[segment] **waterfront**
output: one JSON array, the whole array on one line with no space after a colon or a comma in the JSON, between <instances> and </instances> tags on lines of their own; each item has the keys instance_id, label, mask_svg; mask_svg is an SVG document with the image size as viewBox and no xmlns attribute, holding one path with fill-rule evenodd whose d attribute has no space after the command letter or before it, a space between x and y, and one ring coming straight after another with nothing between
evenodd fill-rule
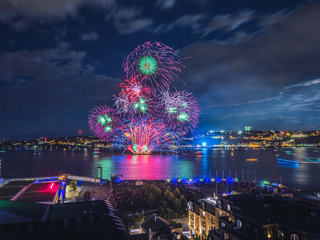
<instances>
[{"instance_id":1,"label":"waterfront","mask_svg":"<svg viewBox=\"0 0 320 240\"><path fill-rule=\"evenodd\" d=\"M124 179L171 179L175 176L177 178L209 178L211 170L211 178L216 178L216 170L218 170L218 177L223 178L222 172L224 169L224 175L226 179L230 169L232 178L236 176L236 169L238 178L241 178L241 171L243 170L245 180L254 180L256 170L256 178L279 183L281 174L283 184L290 188L301 189L314 189L319 188L320 176L320 168L319 164L278 164L276 153L281 158L304 162L306 158L320 158L320 154L316 149L310 148L294 148L275 151L272 149L254 149L250 151L240 150L231 150L217 149L210 151L203 151L203 155L147 155L140 156L128 155L114 155L104 152L99 155L93 155L91 151L74 151L48 150L35 152L31 151L22 151L11 150L0 153L0 159L2 159L2 177L7 178L47 176L59 175L63 173L86 176L94 176L96 168L100 163L103 169L103 178L110 178L111 174L123 174ZM256 162L247 161L247 159L257 159Z\"/></svg>"}]
</instances>

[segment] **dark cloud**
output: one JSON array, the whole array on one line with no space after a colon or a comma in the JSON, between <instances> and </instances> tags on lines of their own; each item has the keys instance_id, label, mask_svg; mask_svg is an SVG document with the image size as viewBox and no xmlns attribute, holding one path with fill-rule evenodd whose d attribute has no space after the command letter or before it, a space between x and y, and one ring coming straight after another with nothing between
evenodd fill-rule
<instances>
[{"instance_id":1,"label":"dark cloud","mask_svg":"<svg viewBox=\"0 0 320 240\"><path fill-rule=\"evenodd\" d=\"M152 24L153 26L154 20L150 18L138 18L142 11L142 8L130 7L124 7L118 6L114 8L113 9L113 10L108 13L105 18L106 21L113 21L114 26L118 32L118 33L123 34L131 34L142 30L145 31L150 31Z\"/></svg>"},{"instance_id":2,"label":"dark cloud","mask_svg":"<svg viewBox=\"0 0 320 240\"><path fill-rule=\"evenodd\" d=\"M252 20L254 16L254 11L250 10L244 10L234 14L220 14L212 18L210 22L207 25L202 31L204 32L204 36L214 31L221 29L223 29L227 31L232 31L236 29L243 24L247 22Z\"/></svg>"},{"instance_id":3,"label":"dark cloud","mask_svg":"<svg viewBox=\"0 0 320 240\"><path fill-rule=\"evenodd\" d=\"M113 6L115 4L115 0L75 0L71 1L61 0L48 0L44 1L40 0L27 0L29 1L21 0L2 0L0 3L0 21L9 21L15 17L38 18L46 18L50 17L57 18L63 18L67 15L77 15L77 11L81 6L88 5L107 7Z\"/></svg>"},{"instance_id":4,"label":"dark cloud","mask_svg":"<svg viewBox=\"0 0 320 240\"><path fill-rule=\"evenodd\" d=\"M157 6L163 9L168 9L172 8L175 4L176 0L157 0L156 5Z\"/></svg>"},{"instance_id":5,"label":"dark cloud","mask_svg":"<svg viewBox=\"0 0 320 240\"><path fill-rule=\"evenodd\" d=\"M318 43L320 39L320 32L314 30L320 28L320 6L318 2L313 2L308 5L286 15L287 21L278 20L276 24L270 24L255 36L240 44L234 44L204 41L193 44L181 51L182 56L192 56L192 58L186 61L186 68L182 75L189 88L193 90L196 95L200 97L201 104L203 109L203 119L215 119L219 118L228 119L230 125L239 123L239 119L245 124L245 117L249 118L248 122L255 122L256 126L262 126L261 122L267 123L265 119L272 118L274 114L290 117L296 117L295 123L302 122L301 126L309 124L305 118L314 116L319 107L319 91L318 78L320 74L319 63L320 47ZM284 127L286 123L282 121L275 124ZM314 122L312 127L319 127L319 122ZM293 88L301 89L297 93L293 92ZM203 125L212 123L204 121ZM257 115L264 119L258 120ZM310 112L305 115L301 112ZM270 119L270 124L275 122Z\"/></svg>"},{"instance_id":6,"label":"dark cloud","mask_svg":"<svg viewBox=\"0 0 320 240\"><path fill-rule=\"evenodd\" d=\"M23 20L20 20L16 21L11 24L11 28L15 30L15 32L17 32L26 31L29 27L29 23L27 21Z\"/></svg>"},{"instance_id":7,"label":"dark cloud","mask_svg":"<svg viewBox=\"0 0 320 240\"><path fill-rule=\"evenodd\" d=\"M79 122L78 117L80 111L83 116L87 114L89 110L97 105L103 104L112 105L113 94L117 94L119 80L94 73L96 67L84 63L87 52L63 51L59 49L47 49L49 50L15 52L0 55L0 84L1 88L0 101L3 103L0 115L2 122L7 127L2 131L5 136L18 137L20 133L30 138L34 137L38 134L46 132L52 132L51 128L62 127L55 132L55 136L59 136L65 131L70 135L78 126L72 126L72 123ZM35 124L40 131L28 132L30 130L35 130ZM86 117L81 122L80 126L86 123Z\"/></svg>"},{"instance_id":8,"label":"dark cloud","mask_svg":"<svg viewBox=\"0 0 320 240\"><path fill-rule=\"evenodd\" d=\"M93 32L86 34L82 34L81 36L81 40L84 41L94 41L98 39L98 37L97 33Z\"/></svg>"},{"instance_id":9,"label":"dark cloud","mask_svg":"<svg viewBox=\"0 0 320 240\"><path fill-rule=\"evenodd\" d=\"M190 28L194 30L194 32L199 32L199 27L200 29L201 25L200 21L206 19L206 16L202 14L196 14L194 15L187 15L179 17L178 19L171 23L166 24L166 23L161 24L154 29L153 32L157 34L166 32L171 31L176 28Z\"/></svg>"}]
</instances>

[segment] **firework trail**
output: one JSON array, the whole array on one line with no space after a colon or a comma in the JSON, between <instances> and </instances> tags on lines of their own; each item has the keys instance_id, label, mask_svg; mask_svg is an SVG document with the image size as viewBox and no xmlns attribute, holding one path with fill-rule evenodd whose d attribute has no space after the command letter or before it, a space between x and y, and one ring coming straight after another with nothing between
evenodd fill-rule
<instances>
[{"instance_id":1,"label":"firework trail","mask_svg":"<svg viewBox=\"0 0 320 240\"><path fill-rule=\"evenodd\" d=\"M147 117L148 118L130 119L129 123L121 127L123 135L122 137L126 139L127 143L127 149L135 154L150 154L155 151L160 151L164 150L168 151L173 150L173 146L174 148L180 147L176 140L175 142L171 141L176 137L175 133L163 123L161 119L157 119L154 117L151 118Z\"/></svg>"}]
</instances>

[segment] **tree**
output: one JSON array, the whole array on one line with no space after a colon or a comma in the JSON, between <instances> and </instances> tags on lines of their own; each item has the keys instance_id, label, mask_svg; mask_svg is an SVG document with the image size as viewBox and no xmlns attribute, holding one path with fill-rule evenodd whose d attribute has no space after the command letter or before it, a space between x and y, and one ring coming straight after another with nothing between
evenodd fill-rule
<instances>
[{"instance_id":1,"label":"tree","mask_svg":"<svg viewBox=\"0 0 320 240\"><path fill-rule=\"evenodd\" d=\"M154 204L154 202L155 198L153 193L150 193L147 201L147 203L151 208Z\"/></svg>"},{"instance_id":2,"label":"tree","mask_svg":"<svg viewBox=\"0 0 320 240\"><path fill-rule=\"evenodd\" d=\"M180 198L181 194L178 188L177 187L174 191L174 195L178 198Z\"/></svg>"},{"instance_id":3,"label":"tree","mask_svg":"<svg viewBox=\"0 0 320 240\"><path fill-rule=\"evenodd\" d=\"M184 195L182 195L180 199L181 205L181 207L184 213L185 212L187 211L187 201Z\"/></svg>"},{"instance_id":4,"label":"tree","mask_svg":"<svg viewBox=\"0 0 320 240\"><path fill-rule=\"evenodd\" d=\"M166 189L165 193L164 191L164 196L167 201L169 198L169 194L170 196L171 191L168 190L170 189Z\"/></svg>"},{"instance_id":5,"label":"tree","mask_svg":"<svg viewBox=\"0 0 320 240\"><path fill-rule=\"evenodd\" d=\"M168 200L170 203L172 205L176 198L174 194L171 192L170 193L168 197Z\"/></svg>"},{"instance_id":6,"label":"tree","mask_svg":"<svg viewBox=\"0 0 320 240\"><path fill-rule=\"evenodd\" d=\"M137 215L138 217L139 222L142 223L144 221L145 217L144 213L141 212L141 213Z\"/></svg>"},{"instance_id":7,"label":"tree","mask_svg":"<svg viewBox=\"0 0 320 240\"><path fill-rule=\"evenodd\" d=\"M160 201L162 197L162 190L158 188L157 188L155 192L155 194L157 201Z\"/></svg>"},{"instance_id":8,"label":"tree","mask_svg":"<svg viewBox=\"0 0 320 240\"><path fill-rule=\"evenodd\" d=\"M74 180L72 180L69 184L70 189L69 192L75 192L77 188L77 182Z\"/></svg>"},{"instance_id":9,"label":"tree","mask_svg":"<svg viewBox=\"0 0 320 240\"><path fill-rule=\"evenodd\" d=\"M180 213L181 211L181 204L179 199L177 198L176 198L173 203L173 208L175 213Z\"/></svg>"},{"instance_id":10,"label":"tree","mask_svg":"<svg viewBox=\"0 0 320 240\"><path fill-rule=\"evenodd\" d=\"M174 213L170 208L167 208L166 216L168 221L172 220Z\"/></svg>"}]
</instances>

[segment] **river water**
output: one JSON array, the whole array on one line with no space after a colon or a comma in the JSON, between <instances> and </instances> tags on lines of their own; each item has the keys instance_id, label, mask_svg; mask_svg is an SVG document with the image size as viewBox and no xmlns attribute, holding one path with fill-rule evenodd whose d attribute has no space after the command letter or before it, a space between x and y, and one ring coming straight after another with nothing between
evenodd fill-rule
<instances>
[{"instance_id":1,"label":"river water","mask_svg":"<svg viewBox=\"0 0 320 240\"><path fill-rule=\"evenodd\" d=\"M102 166L103 172L103 178L110 179L111 174L123 174L123 179L153 179L192 178L209 178L211 170L211 178L216 178L216 171L218 171L218 177L223 179L223 169L225 179L231 171L231 177L236 177L241 178L243 170L244 180L254 180L256 175L256 179L279 183L281 174L282 183L288 187L303 190L320 188L320 164L279 164L277 158L293 160L301 162L305 162L307 158L320 158L320 151L313 148L293 148L274 151L273 149L248 150L250 151L225 149L203 150L203 156L190 154L177 156L175 155L148 155L144 156L124 155L113 155L107 152L97 155L93 155L92 151L86 151L82 150L74 151L69 150L65 151L61 150L50 151L48 150L35 152L24 150L8 150L5 152L0 152L0 159L2 159L2 172L1 177L6 178L50 176L56 176L65 173L84 176L90 176L95 177L96 166ZM250 162L246 159L257 159L257 162Z\"/></svg>"}]
</instances>

